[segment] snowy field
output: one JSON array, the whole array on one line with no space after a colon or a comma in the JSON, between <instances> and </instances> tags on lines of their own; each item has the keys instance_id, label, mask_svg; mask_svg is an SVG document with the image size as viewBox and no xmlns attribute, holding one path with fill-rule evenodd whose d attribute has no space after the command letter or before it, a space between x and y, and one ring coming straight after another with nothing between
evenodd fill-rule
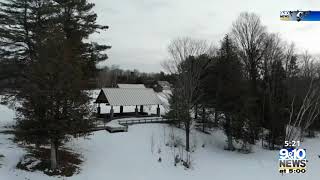
<instances>
[{"instance_id":1,"label":"snowy field","mask_svg":"<svg viewBox=\"0 0 320 180\"><path fill-rule=\"evenodd\" d=\"M84 161L81 165L81 173L68 178L62 177L50 177L40 172L29 172L15 169L15 167L19 160L26 152L11 141L12 135L0 134L0 154L5 155L0 160L0 180L54 180L58 179L79 180L86 180L90 179L97 180L109 179L124 180L130 179L135 180L203 180L208 179L227 180L231 180L235 179L240 180L299 180L303 179L310 180L319 180L320 176L320 160L318 156L320 153L320 138L306 139L301 146L307 149L307 157L309 161L307 165L307 170L306 174L294 174L282 175L278 173L278 151L263 150L258 143L253 148L254 153L248 154L243 154L236 152L231 152L223 150L226 138L223 133L219 130L214 131L211 135L204 134L200 132L193 131L191 136L193 152L191 156L192 162L192 168L187 170L180 165L174 167L174 153L173 148L165 145L170 141L172 134L177 138L183 141L184 135L183 131L179 129L170 127L165 124L145 124L129 126L128 133L115 133L111 134L106 131L99 131L86 138L78 138L74 139L66 145L82 155ZM14 123L14 111L0 105L1 128ZM162 161L158 162L160 156Z\"/></svg>"}]
</instances>

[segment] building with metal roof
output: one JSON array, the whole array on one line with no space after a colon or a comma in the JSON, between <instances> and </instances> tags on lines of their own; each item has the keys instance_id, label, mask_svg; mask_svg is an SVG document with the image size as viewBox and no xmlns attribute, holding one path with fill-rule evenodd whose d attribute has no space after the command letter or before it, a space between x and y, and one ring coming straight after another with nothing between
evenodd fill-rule
<instances>
[{"instance_id":1,"label":"building with metal roof","mask_svg":"<svg viewBox=\"0 0 320 180\"><path fill-rule=\"evenodd\" d=\"M143 109L144 105L145 106L157 105L157 115L160 116L160 107L159 107L162 103L162 102L151 88L142 88L102 88L95 102L96 103L98 103L98 114L100 114L100 104L102 103L111 106L110 115L111 118L113 118L114 112L113 108L115 107L113 106L120 106L120 114L124 114L123 111L123 106L136 106L135 111L135 115L144 114ZM138 106L140 106L140 111L138 111Z\"/></svg>"},{"instance_id":2,"label":"building with metal roof","mask_svg":"<svg viewBox=\"0 0 320 180\"><path fill-rule=\"evenodd\" d=\"M134 89L132 88L136 89L147 88L143 85L145 84L117 84L117 87L120 88L125 88L128 89L126 88Z\"/></svg>"},{"instance_id":3,"label":"building with metal roof","mask_svg":"<svg viewBox=\"0 0 320 180\"><path fill-rule=\"evenodd\" d=\"M147 105L155 105L162 104L160 100L153 90L154 89L148 88L141 89L135 88L107 88L103 88L100 92L96 100L97 103L106 103L107 105L116 106L126 106Z\"/></svg>"}]
</instances>

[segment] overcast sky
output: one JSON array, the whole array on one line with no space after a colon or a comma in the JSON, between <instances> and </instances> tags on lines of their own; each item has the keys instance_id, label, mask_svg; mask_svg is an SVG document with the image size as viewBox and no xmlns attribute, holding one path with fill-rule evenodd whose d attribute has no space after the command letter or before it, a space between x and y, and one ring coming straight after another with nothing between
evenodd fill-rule
<instances>
[{"instance_id":1,"label":"overcast sky","mask_svg":"<svg viewBox=\"0 0 320 180\"><path fill-rule=\"evenodd\" d=\"M161 68L160 62L167 58L166 48L172 38L189 36L196 38L205 39L218 45L224 34L230 31L232 23L237 17L239 13L245 11L257 13L261 18L263 24L267 26L268 31L279 33L284 40L295 42L300 50L308 49L310 53L320 54L320 22L290 22L280 21L279 15L281 10L320 10L320 0L211 0L90 0L96 4L94 11L98 14L98 23L105 25L109 25L109 30L93 35L91 39L100 43L105 43L113 47L108 51L109 59L101 64L109 66L118 64L121 68L128 69L136 69L146 72L159 72Z\"/></svg>"}]
</instances>

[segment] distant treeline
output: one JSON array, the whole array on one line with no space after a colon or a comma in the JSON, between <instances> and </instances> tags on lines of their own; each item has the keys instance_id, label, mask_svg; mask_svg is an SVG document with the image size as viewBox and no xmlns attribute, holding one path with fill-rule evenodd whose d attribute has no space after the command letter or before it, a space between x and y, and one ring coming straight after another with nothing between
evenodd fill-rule
<instances>
[{"instance_id":1,"label":"distant treeline","mask_svg":"<svg viewBox=\"0 0 320 180\"><path fill-rule=\"evenodd\" d=\"M118 84L120 83L127 84L143 84L147 87L153 87L153 85L155 85L157 81L167 81L170 83L174 82L173 81L173 75L164 73L165 72L153 73L140 72L136 69L132 70L126 70L122 69L118 66L112 65L114 66L109 67L105 67L101 69L98 69L97 77L93 79L92 78L92 83L97 83L93 86L96 88L109 87L114 87Z\"/></svg>"},{"instance_id":2,"label":"distant treeline","mask_svg":"<svg viewBox=\"0 0 320 180\"><path fill-rule=\"evenodd\" d=\"M105 87L115 87L118 83L131 84L143 84L147 87L153 87L157 81L167 81L172 84L173 80L173 75L165 73L161 71L159 73L153 72L151 73L141 72L135 69L133 70L125 70L120 68L119 66L114 65L110 67L107 66L102 68L97 68L97 69L93 76L89 77L88 79L84 80L84 89L95 89ZM23 82L19 82L21 81L19 76L13 76L12 74L19 71L24 68L22 64L20 68L15 64L6 64L0 66L1 75L3 76L0 81L0 87L3 89L18 89L23 86Z\"/></svg>"}]
</instances>

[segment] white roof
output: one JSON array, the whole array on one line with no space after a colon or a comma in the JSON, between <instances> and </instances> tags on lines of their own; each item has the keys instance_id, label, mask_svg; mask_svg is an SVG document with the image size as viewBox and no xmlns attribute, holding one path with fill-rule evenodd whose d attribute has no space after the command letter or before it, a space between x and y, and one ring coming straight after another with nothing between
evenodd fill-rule
<instances>
[{"instance_id":1,"label":"white roof","mask_svg":"<svg viewBox=\"0 0 320 180\"><path fill-rule=\"evenodd\" d=\"M118 87L121 88L137 88L142 89L140 88L145 88L144 84L118 84Z\"/></svg>"},{"instance_id":2,"label":"white roof","mask_svg":"<svg viewBox=\"0 0 320 180\"><path fill-rule=\"evenodd\" d=\"M121 89L123 88L103 88L102 90L104 93L110 105L118 106L122 105L124 106L145 105L154 105L161 104L161 101L152 89L148 88L141 89L135 88L130 88L132 89L127 88Z\"/></svg>"}]
</instances>

